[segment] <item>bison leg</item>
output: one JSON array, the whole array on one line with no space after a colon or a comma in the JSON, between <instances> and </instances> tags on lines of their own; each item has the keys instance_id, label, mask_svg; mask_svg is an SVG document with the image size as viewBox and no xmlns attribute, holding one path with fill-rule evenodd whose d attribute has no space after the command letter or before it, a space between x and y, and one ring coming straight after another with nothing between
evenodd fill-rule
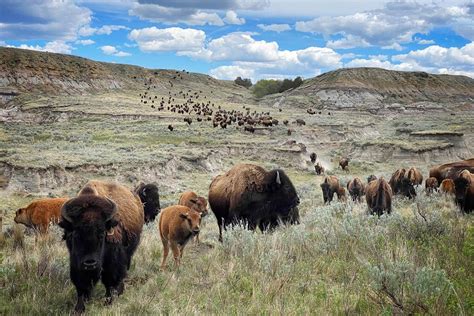
<instances>
[{"instance_id":1,"label":"bison leg","mask_svg":"<svg viewBox=\"0 0 474 316\"><path fill-rule=\"evenodd\" d=\"M175 261L175 265L178 266L180 265L180 260L181 256L180 247L176 242L172 241L171 240L170 245L171 249L173 253L173 256Z\"/></svg>"},{"instance_id":2,"label":"bison leg","mask_svg":"<svg viewBox=\"0 0 474 316\"><path fill-rule=\"evenodd\" d=\"M163 256L161 265L161 269L165 269L165 264L167 257L169 253L169 245L167 240L162 239L163 249Z\"/></svg>"},{"instance_id":3,"label":"bison leg","mask_svg":"<svg viewBox=\"0 0 474 316\"><path fill-rule=\"evenodd\" d=\"M217 218L217 222L219 229L219 236L218 241L222 243L223 242L222 231L224 227L225 223L224 225L224 220L222 217L221 219Z\"/></svg>"},{"instance_id":4,"label":"bison leg","mask_svg":"<svg viewBox=\"0 0 474 316\"><path fill-rule=\"evenodd\" d=\"M105 302L107 305L113 303L113 295L117 293L120 288L123 284L123 280L126 276L127 266L130 259L127 255L126 250L120 245L114 246L108 245L105 252L102 266L102 270L101 279L106 289L106 298Z\"/></svg>"}]
</instances>

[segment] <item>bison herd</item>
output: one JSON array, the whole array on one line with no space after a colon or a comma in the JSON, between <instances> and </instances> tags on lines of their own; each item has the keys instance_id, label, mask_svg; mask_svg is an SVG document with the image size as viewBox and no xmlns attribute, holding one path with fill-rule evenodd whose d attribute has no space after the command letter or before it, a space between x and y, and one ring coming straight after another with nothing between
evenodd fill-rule
<instances>
[{"instance_id":1,"label":"bison herd","mask_svg":"<svg viewBox=\"0 0 474 316\"><path fill-rule=\"evenodd\" d=\"M152 223L160 212L159 234L163 244L163 256L161 266L164 270L170 247L176 264L180 264L186 244L194 237L198 243L202 218L208 214L206 199L191 191L183 192L177 204L160 209L159 193L157 185L142 183L132 190L120 184L95 180L91 180L81 189L76 197L70 199L64 198L40 199L17 211L15 222L34 228L42 234L46 233L50 222L58 223L64 232L63 236L69 253L70 277L77 291L76 313L82 313L96 283L101 280L106 289L106 303L112 303L113 297L122 293L124 289L124 279L131 265L132 257L138 247L144 223ZM233 225L242 224L249 230L271 230L281 224L298 224L300 219L298 208L300 199L294 186L287 174L282 169L266 170L254 164L237 164L227 172L214 178L209 186L208 201L219 228L219 241L223 240L222 231ZM369 176L365 184L359 177L347 182L347 190L353 201L360 202L364 194L369 209L375 214L391 213L393 194L399 194L414 199L417 193L414 188L422 183L423 177L416 168L396 170L388 182L382 177ZM474 207L474 158L431 168L425 184L427 194L432 194L440 189L451 194L463 212L470 213ZM340 201L346 201L345 189L335 176L326 176L321 185L324 202L330 204L335 193ZM349 160L345 159L341 165L342 169L347 170ZM316 162L317 154L310 154L311 163Z\"/></svg>"}]
</instances>

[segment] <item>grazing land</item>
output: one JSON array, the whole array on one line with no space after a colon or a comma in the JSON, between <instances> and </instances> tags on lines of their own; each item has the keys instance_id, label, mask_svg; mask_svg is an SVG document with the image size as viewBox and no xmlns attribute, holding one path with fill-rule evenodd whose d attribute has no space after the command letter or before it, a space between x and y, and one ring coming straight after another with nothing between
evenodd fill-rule
<instances>
[{"instance_id":1,"label":"grazing land","mask_svg":"<svg viewBox=\"0 0 474 316\"><path fill-rule=\"evenodd\" d=\"M201 244L189 243L179 269L160 270L162 248L156 221L146 226L127 278L125 292L110 306L104 306L104 287L97 286L86 311L91 314L371 314L474 314L474 229L472 215L462 215L451 197L438 194L427 196L420 187L414 200L395 197L392 215L370 216L365 203L339 202L324 206L320 185L325 178L315 174L309 155L314 151L327 174L336 175L344 185L355 176L365 180L370 173L388 179L397 168L415 166L427 177L432 165L474 157L474 80L458 76L390 72L374 69L344 69L307 80L296 89L257 100L247 88L203 75L172 70L149 70L132 66L99 63L75 57L2 48L0 52L0 79L3 101L0 105L0 207L3 227L0 237L0 314L67 314L74 308L75 292L69 277L68 253L59 228L53 226L49 237L36 240L34 234L13 222L15 211L38 197L73 197L89 179L115 180L132 188L141 181L158 183L162 208L177 203L180 193L190 189L206 197L211 179L240 162L250 162L269 168L283 168L294 183L301 200L299 225L278 228L272 233L250 232L239 227L226 231L223 244L218 242L218 229L213 213L206 217L200 235ZM270 113L280 123L268 127L257 125L253 134L234 123L224 128L216 127L203 115L174 113L167 108L170 96L175 99L170 104L183 104L182 91L200 96L194 102L210 102L212 109ZM165 107L161 111L141 102L144 92L158 102L165 99ZM349 172L337 167L340 157L350 157ZM369 81L374 75L385 79L382 86ZM439 99L437 85L445 85L444 97ZM305 125L296 125L296 119L304 119ZM194 119L190 125L183 120L188 116ZM317 113L312 115L306 111L311 108Z\"/></svg>"}]
</instances>

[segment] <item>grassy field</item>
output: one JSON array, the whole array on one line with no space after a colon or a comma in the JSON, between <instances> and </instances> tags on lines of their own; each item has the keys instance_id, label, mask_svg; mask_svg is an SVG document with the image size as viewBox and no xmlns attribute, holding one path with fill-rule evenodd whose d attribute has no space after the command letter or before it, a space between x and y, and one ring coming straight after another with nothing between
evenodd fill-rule
<instances>
[{"instance_id":1,"label":"grassy field","mask_svg":"<svg viewBox=\"0 0 474 316\"><path fill-rule=\"evenodd\" d=\"M286 170L295 185L301 200L302 224L280 228L270 234L248 232L238 227L225 233L223 244L217 243L218 229L212 214L205 218L200 244L190 244L186 247L182 265L177 271L171 263L166 271L160 271L162 248L155 223L146 227L126 282L126 292L110 306L104 306L104 287L98 284L87 310L91 315L128 314L290 314L387 314L474 315L474 229L472 216L462 216L452 200L442 195L426 196L420 191L414 202L396 197L393 215L378 218L367 215L365 203L323 205L320 184L324 177L315 175L308 154L314 150L329 174L337 175L343 184L356 175L364 179L370 174L388 177L398 167L417 166L425 176L430 165L470 157L474 143L474 114L450 116L443 112L370 114L366 112L334 111L323 110L321 115L308 116L305 110L283 104L281 113L276 107L256 103L240 104L208 95L212 101L226 109L240 109L244 106L260 111L270 111L280 122L287 118L291 124L259 129L252 135L232 125L225 129L214 129L209 122L184 124L183 117L170 112L152 111L137 102L138 91L75 96L22 97L17 115L0 123L0 164L8 183L7 189L0 191L0 211L4 222L0 238L0 314L17 315L68 314L75 305L75 291L68 275L68 256L59 228L53 227L50 238L36 241L31 233L13 224L14 211L40 196L74 196L88 179L116 180L132 188L139 181L158 182L162 206L175 204L181 192L189 188L206 196L211 179L239 162L253 162L268 168L280 167ZM337 164L342 155L351 157L349 173L338 169ZM306 119L306 126L298 127L293 121L298 118ZM307 151L289 142L303 143ZM168 123L176 127L173 133L167 130ZM288 127L294 130L291 136L286 135Z\"/></svg>"}]
</instances>

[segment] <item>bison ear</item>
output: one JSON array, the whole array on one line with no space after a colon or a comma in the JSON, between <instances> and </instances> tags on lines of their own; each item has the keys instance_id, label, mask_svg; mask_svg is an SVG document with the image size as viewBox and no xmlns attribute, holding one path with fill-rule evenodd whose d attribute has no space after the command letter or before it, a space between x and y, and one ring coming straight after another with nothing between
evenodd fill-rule
<instances>
[{"instance_id":1,"label":"bison ear","mask_svg":"<svg viewBox=\"0 0 474 316\"><path fill-rule=\"evenodd\" d=\"M119 223L118 221L113 218L112 218L106 222L106 229L109 230L118 225Z\"/></svg>"},{"instance_id":2,"label":"bison ear","mask_svg":"<svg viewBox=\"0 0 474 316\"><path fill-rule=\"evenodd\" d=\"M180 217L184 219L187 219L188 217L188 213L180 213Z\"/></svg>"},{"instance_id":3,"label":"bison ear","mask_svg":"<svg viewBox=\"0 0 474 316\"><path fill-rule=\"evenodd\" d=\"M276 182L278 185L282 185L281 184L280 174L278 170L276 173Z\"/></svg>"}]
</instances>

